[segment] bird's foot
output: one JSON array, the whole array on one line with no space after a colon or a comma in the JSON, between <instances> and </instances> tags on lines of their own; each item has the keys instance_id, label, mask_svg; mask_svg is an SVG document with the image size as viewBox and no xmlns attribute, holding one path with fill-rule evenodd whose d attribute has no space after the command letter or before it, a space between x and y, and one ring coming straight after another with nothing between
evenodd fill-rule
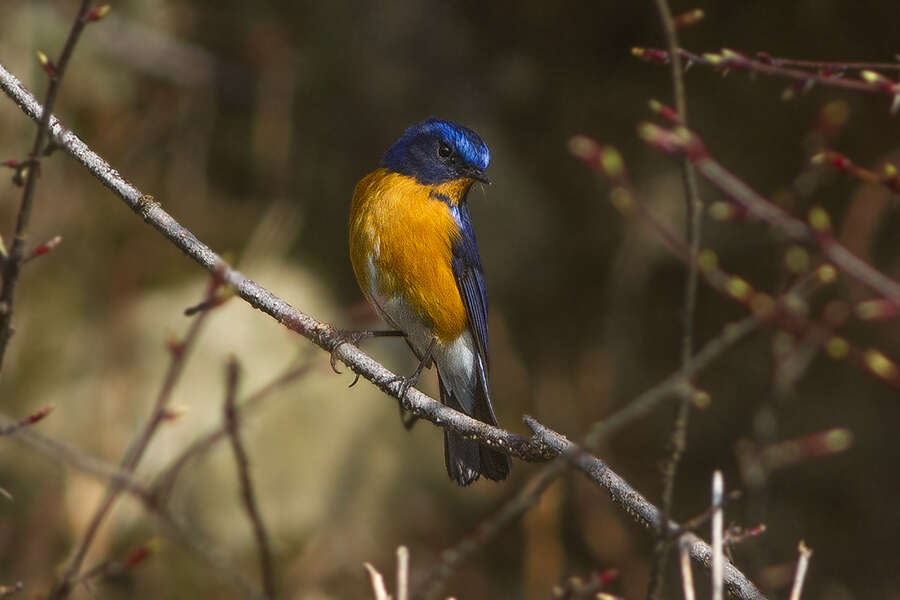
<instances>
[{"instance_id":1,"label":"bird's foot","mask_svg":"<svg viewBox=\"0 0 900 600\"><path fill-rule=\"evenodd\" d=\"M359 346L362 340L373 337L402 337L405 335L402 331L396 330L337 330L331 345L330 358L330 366L335 373L341 374L336 363L337 359L336 352L343 345L348 343L354 346ZM355 385L359 378L358 372L349 387Z\"/></svg>"}]
</instances>

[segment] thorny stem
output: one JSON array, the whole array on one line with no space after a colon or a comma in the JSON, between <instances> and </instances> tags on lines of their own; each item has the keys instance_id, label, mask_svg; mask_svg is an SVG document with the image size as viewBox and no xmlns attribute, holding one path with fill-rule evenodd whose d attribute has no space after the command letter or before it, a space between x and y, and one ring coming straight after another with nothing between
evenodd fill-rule
<instances>
[{"instance_id":1,"label":"thorny stem","mask_svg":"<svg viewBox=\"0 0 900 600\"><path fill-rule=\"evenodd\" d=\"M2 277L3 281L0 290L0 370L2 370L3 361L13 330L11 325L15 290L25 258L24 253L37 179L40 174L40 166L41 156L49 130L50 117L58 95L62 79L79 37L87 22L90 0L83 0L57 63L47 71L50 82L38 123L38 127L27 163L27 171L13 239L8 255L3 262Z\"/></svg>"}]
</instances>

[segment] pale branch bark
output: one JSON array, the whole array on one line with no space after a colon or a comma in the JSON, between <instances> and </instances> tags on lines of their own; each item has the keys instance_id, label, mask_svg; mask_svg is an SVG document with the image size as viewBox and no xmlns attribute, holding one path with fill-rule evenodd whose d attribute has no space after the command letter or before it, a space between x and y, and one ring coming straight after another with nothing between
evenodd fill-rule
<instances>
[{"instance_id":1,"label":"pale branch bark","mask_svg":"<svg viewBox=\"0 0 900 600\"><path fill-rule=\"evenodd\" d=\"M131 184L73 133L62 126L58 119L51 117L50 130L57 144L88 170L138 214L193 260L209 271L215 272L244 300L327 351L389 395L397 398L401 391L401 384L392 372L354 346L341 344L338 330L303 313L228 265L220 257L163 209L160 204ZM403 408L441 427L458 433L526 461L547 461L572 446L565 437L545 428L530 438L514 434L474 419L447 407L412 387L406 394ZM596 457L579 452L575 464L593 480L609 490L615 500L628 513L651 525L660 521L659 511ZM42 112L40 105L13 75L0 64L0 87L33 119ZM740 599L764 598L739 570L730 564L725 579ZM698 539L691 547L692 556L703 562L704 543ZM677 384L693 374L683 372L665 381ZM672 393L673 389L656 391L654 396L659 402ZM637 414L655 404L646 401L632 411ZM691 362L691 372L699 371L701 360Z\"/></svg>"}]
</instances>

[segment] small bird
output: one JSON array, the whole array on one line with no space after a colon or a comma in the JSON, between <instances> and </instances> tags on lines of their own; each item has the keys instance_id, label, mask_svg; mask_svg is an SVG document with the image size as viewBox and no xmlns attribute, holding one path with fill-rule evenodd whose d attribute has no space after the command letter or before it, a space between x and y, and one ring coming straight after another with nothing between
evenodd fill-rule
<instances>
[{"instance_id":1,"label":"small bird","mask_svg":"<svg viewBox=\"0 0 900 600\"><path fill-rule=\"evenodd\" d=\"M361 290L386 323L402 332L420 363L414 375L403 379L403 393L414 384L424 367L437 366L441 401L448 406L491 425L497 425L489 390L487 303L484 275L467 202L468 192L474 182L490 183L485 173L491 159L487 145L474 131L447 120L431 118L412 126L389 148L379 168L362 178L356 186L351 208L349 241L351 262ZM510 472L510 460L504 453L444 430L445 464L450 477L463 487L483 476L493 480L504 480Z\"/></svg>"}]
</instances>

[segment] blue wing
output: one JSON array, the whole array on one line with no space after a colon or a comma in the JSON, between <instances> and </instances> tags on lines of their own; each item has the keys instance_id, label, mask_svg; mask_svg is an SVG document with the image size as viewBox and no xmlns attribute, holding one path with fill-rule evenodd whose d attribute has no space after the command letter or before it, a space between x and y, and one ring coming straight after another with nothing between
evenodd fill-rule
<instances>
[{"instance_id":1,"label":"blue wing","mask_svg":"<svg viewBox=\"0 0 900 600\"><path fill-rule=\"evenodd\" d=\"M460 227L460 237L454 241L452 248L452 269L467 313L468 319L483 370L483 382L486 388L487 382L488 358L489 350L487 320L488 305L485 281L473 227L466 203L462 202L452 209Z\"/></svg>"}]
</instances>

